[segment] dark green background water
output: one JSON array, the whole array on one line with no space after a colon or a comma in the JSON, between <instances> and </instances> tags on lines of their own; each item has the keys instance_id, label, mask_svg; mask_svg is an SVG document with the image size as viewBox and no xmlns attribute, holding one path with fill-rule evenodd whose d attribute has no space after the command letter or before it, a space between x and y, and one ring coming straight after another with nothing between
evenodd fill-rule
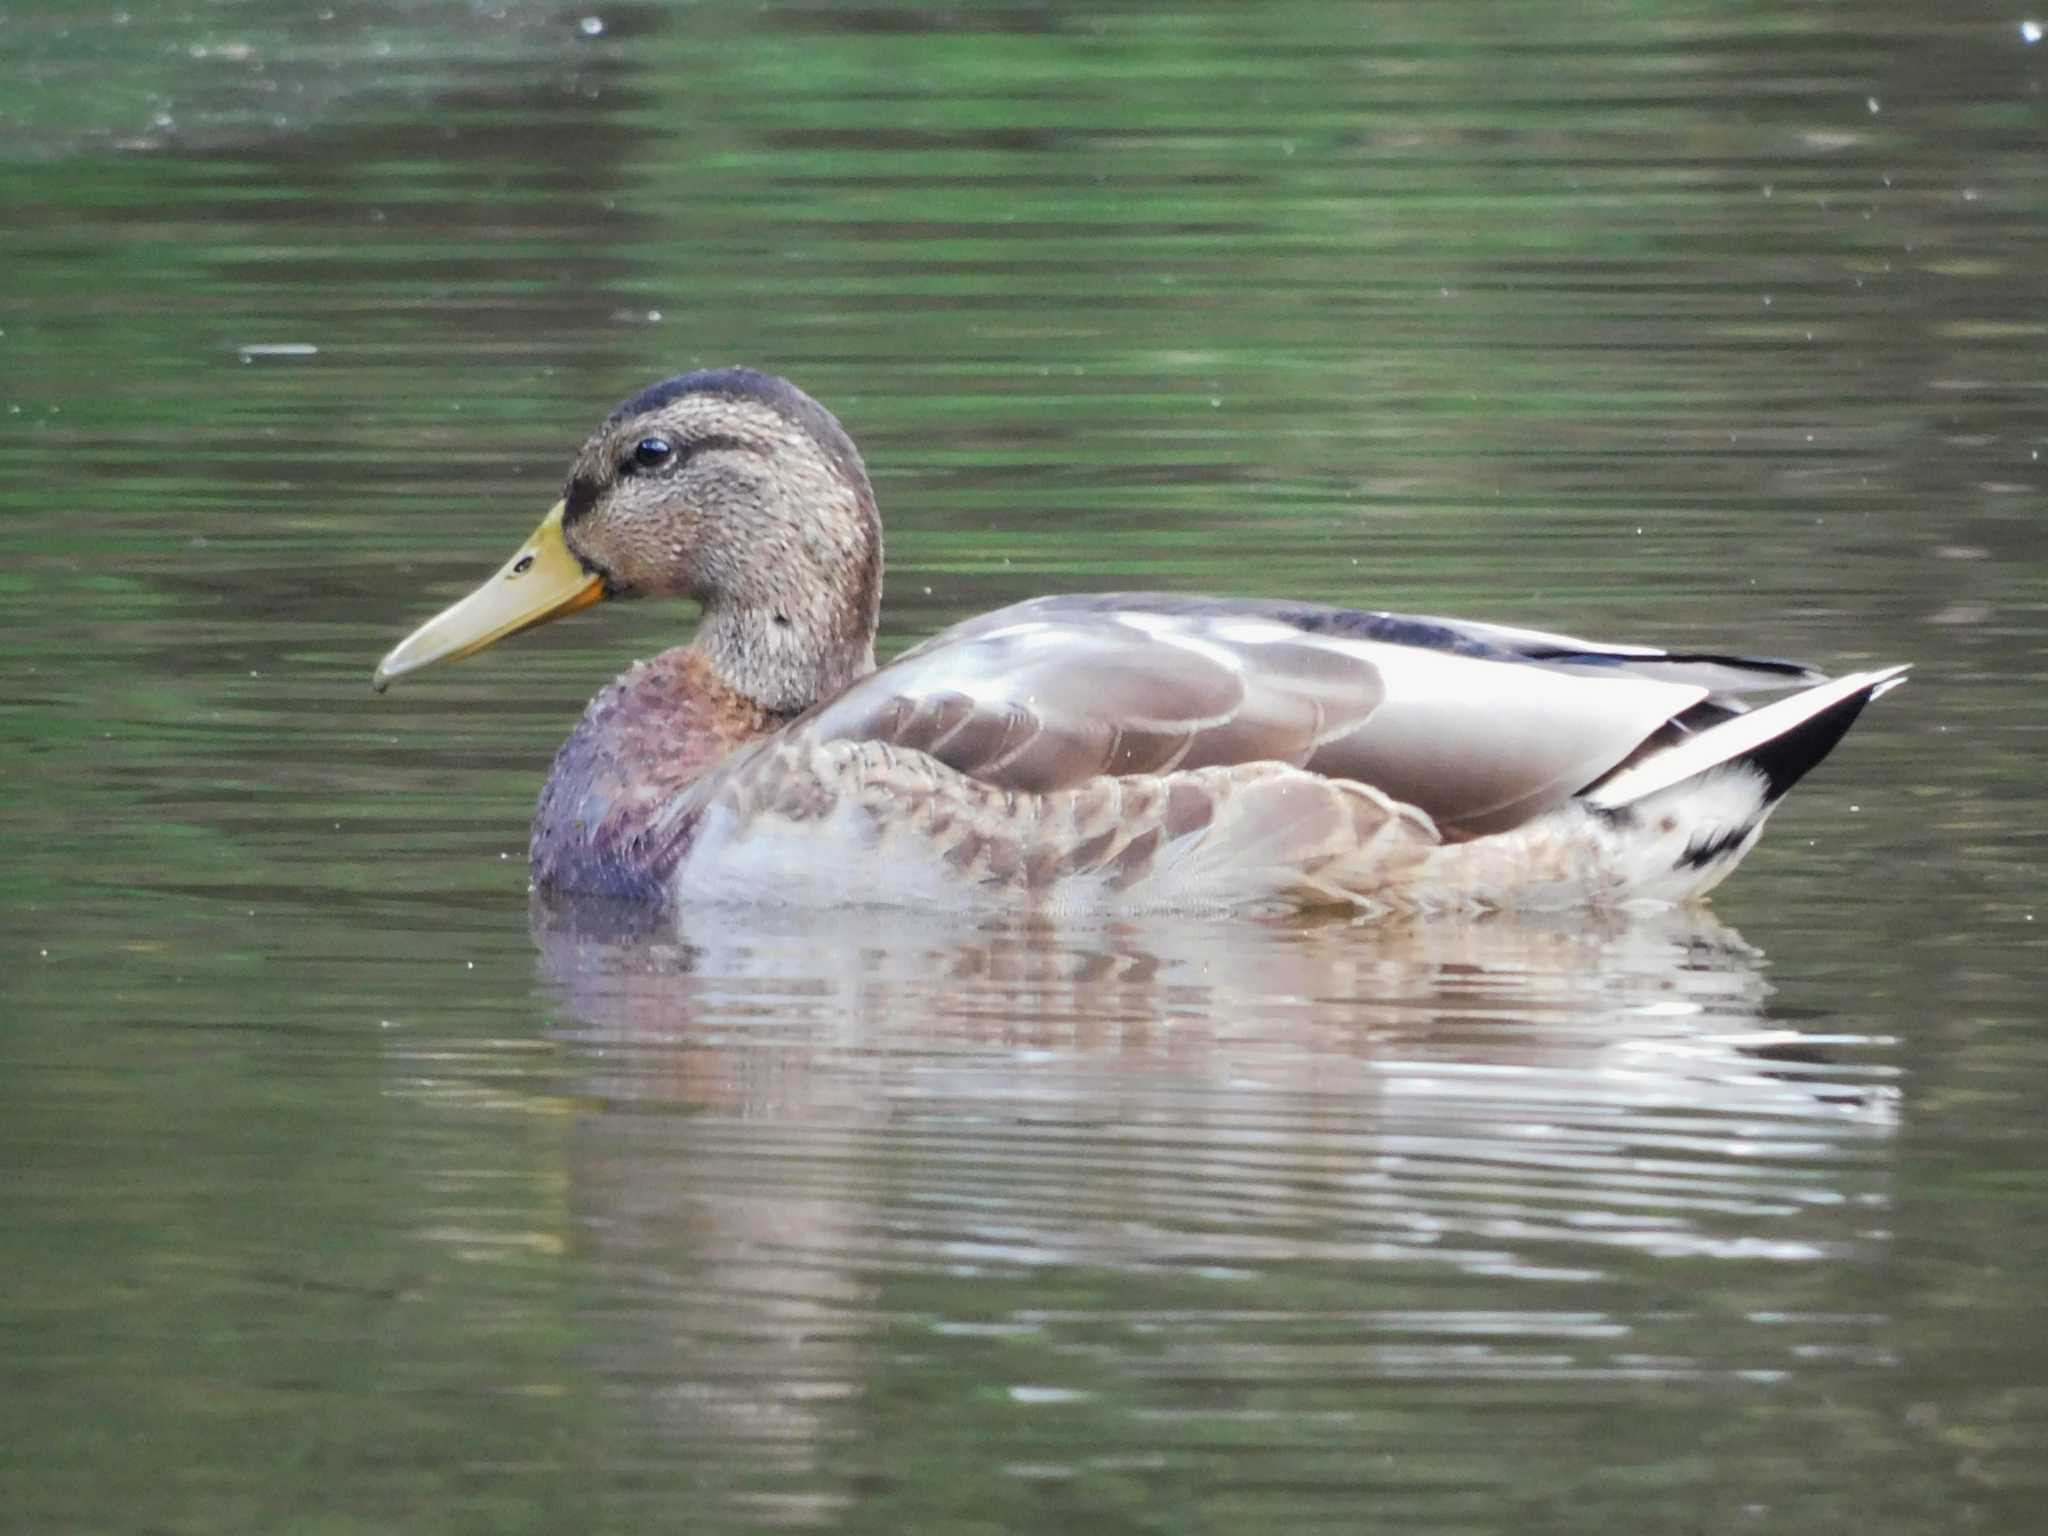
<instances>
[{"instance_id":1,"label":"dark green background water","mask_svg":"<svg viewBox=\"0 0 2048 1536\"><path fill-rule=\"evenodd\" d=\"M2048 1485L2048 1027L2043 1024L2044 336L2048 336L2048 57L2003 4L540 6L429 3L9 4L0 11L0 976L0 1529L40 1532L732 1531L807 1524L862 1531L2036 1531ZM523 829L551 749L599 683L688 624L658 607L588 615L378 701L367 674L391 640L502 560L550 500L569 449L614 400L660 375L735 360L787 372L836 409L866 450L890 526L887 648L1030 592L1139 584L1467 614L1629 638L1918 667L1787 807L1709 918L1402 931L1152 923L1046 936L866 915L808 924L699 915L631 945L529 921Z\"/></svg>"}]
</instances>

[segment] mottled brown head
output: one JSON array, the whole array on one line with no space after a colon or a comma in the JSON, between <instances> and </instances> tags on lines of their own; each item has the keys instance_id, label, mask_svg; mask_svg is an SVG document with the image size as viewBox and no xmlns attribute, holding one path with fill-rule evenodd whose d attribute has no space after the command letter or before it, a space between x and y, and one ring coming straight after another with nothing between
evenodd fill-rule
<instances>
[{"instance_id":1,"label":"mottled brown head","mask_svg":"<svg viewBox=\"0 0 2048 1536\"><path fill-rule=\"evenodd\" d=\"M705 608L696 645L735 689L773 712L795 712L831 695L873 668L872 642L879 612L883 544L873 494L857 450L832 414L786 380L741 368L685 374L640 392L616 408L578 453L565 489L563 532L570 551L605 578L608 596L668 595L694 598Z\"/></svg>"},{"instance_id":2,"label":"mottled brown head","mask_svg":"<svg viewBox=\"0 0 2048 1536\"><path fill-rule=\"evenodd\" d=\"M606 597L681 596L699 601L704 611L693 647L729 689L766 711L791 715L831 696L871 670L881 588L882 539L871 488L856 448L830 412L782 378L736 368L687 373L641 391L615 409L577 453L561 501L523 548L489 582L400 642L377 669L378 687L436 662L458 657Z\"/></svg>"}]
</instances>

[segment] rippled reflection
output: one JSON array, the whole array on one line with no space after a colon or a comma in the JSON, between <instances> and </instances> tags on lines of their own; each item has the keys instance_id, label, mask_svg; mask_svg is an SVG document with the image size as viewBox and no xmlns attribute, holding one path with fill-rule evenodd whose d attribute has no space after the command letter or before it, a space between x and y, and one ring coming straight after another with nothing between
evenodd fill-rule
<instances>
[{"instance_id":1,"label":"rippled reflection","mask_svg":"<svg viewBox=\"0 0 2048 1536\"><path fill-rule=\"evenodd\" d=\"M1811 1361L1880 1363L1866 1316L1811 1310L1801 1298L1806 1267L1865 1258L1882 1239L1884 1151L1896 1125L1890 1069L1868 1039L1804 1034L1770 1019L1763 956L1704 913L1636 923L1272 927L1153 921L1087 929L951 926L923 915L852 913L837 921L690 915L676 931L621 931L610 913L537 909L534 926L585 1105L575 1135L573 1213L604 1283L591 1299L619 1353L600 1367L663 1414L659 1433L707 1458L739 1447L808 1468L838 1434L840 1402L885 1390L889 1351L930 1361L1034 1339L1027 1380L976 1358L1018 1405L1115 1412L1119 1440L1163 1446L1285 1384L1284 1419L1358 1410L1371 1381L1514 1381L1556 1391L1650 1378L1781 1379Z\"/></svg>"}]
</instances>

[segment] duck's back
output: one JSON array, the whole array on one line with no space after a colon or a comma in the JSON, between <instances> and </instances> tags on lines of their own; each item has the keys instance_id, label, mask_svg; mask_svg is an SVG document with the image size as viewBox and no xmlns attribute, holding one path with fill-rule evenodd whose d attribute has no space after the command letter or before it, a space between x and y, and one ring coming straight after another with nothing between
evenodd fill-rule
<instances>
[{"instance_id":1,"label":"duck's back","mask_svg":"<svg viewBox=\"0 0 2048 1536\"><path fill-rule=\"evenodd\" d=\"M1450 841L1511 829L1559 805L1636 753L1654 734L1692 712L1718 721L1734 709L1733 690L1814 682L1818 675L1792 664L1608 646L1537 632L1292 603L1194 599L1155 594L1047 597L1006 608L944 631L853 687L815 713L814 728L827 739L882 742L927 753L953 769L998 788L1039 792L1070 789L1097 775L1153 774L1255 762L1282 762L1324 777L1362 782L1427 813Z\"/></svg>"}]
</instances>

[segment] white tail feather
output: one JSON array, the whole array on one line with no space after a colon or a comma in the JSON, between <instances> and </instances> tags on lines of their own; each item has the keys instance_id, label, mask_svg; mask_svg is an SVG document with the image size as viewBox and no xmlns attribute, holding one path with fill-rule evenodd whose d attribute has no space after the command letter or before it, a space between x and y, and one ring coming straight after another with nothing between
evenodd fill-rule
<instances>
[{"instance_id":1,"label":"white tail feather","mask_svg":"<svg viewBox=\"0 0 2048 1536\"><path fill-rule=\"evenodd\" d=\"M1873 699L1904 680L1906 665L1852 674L1801 691L1738 716L1616 774L1581 797L1594 806L1611 809L1631 804L1759 749L1811 719L1861 693Z\"/></svg>"}]
</instances>

